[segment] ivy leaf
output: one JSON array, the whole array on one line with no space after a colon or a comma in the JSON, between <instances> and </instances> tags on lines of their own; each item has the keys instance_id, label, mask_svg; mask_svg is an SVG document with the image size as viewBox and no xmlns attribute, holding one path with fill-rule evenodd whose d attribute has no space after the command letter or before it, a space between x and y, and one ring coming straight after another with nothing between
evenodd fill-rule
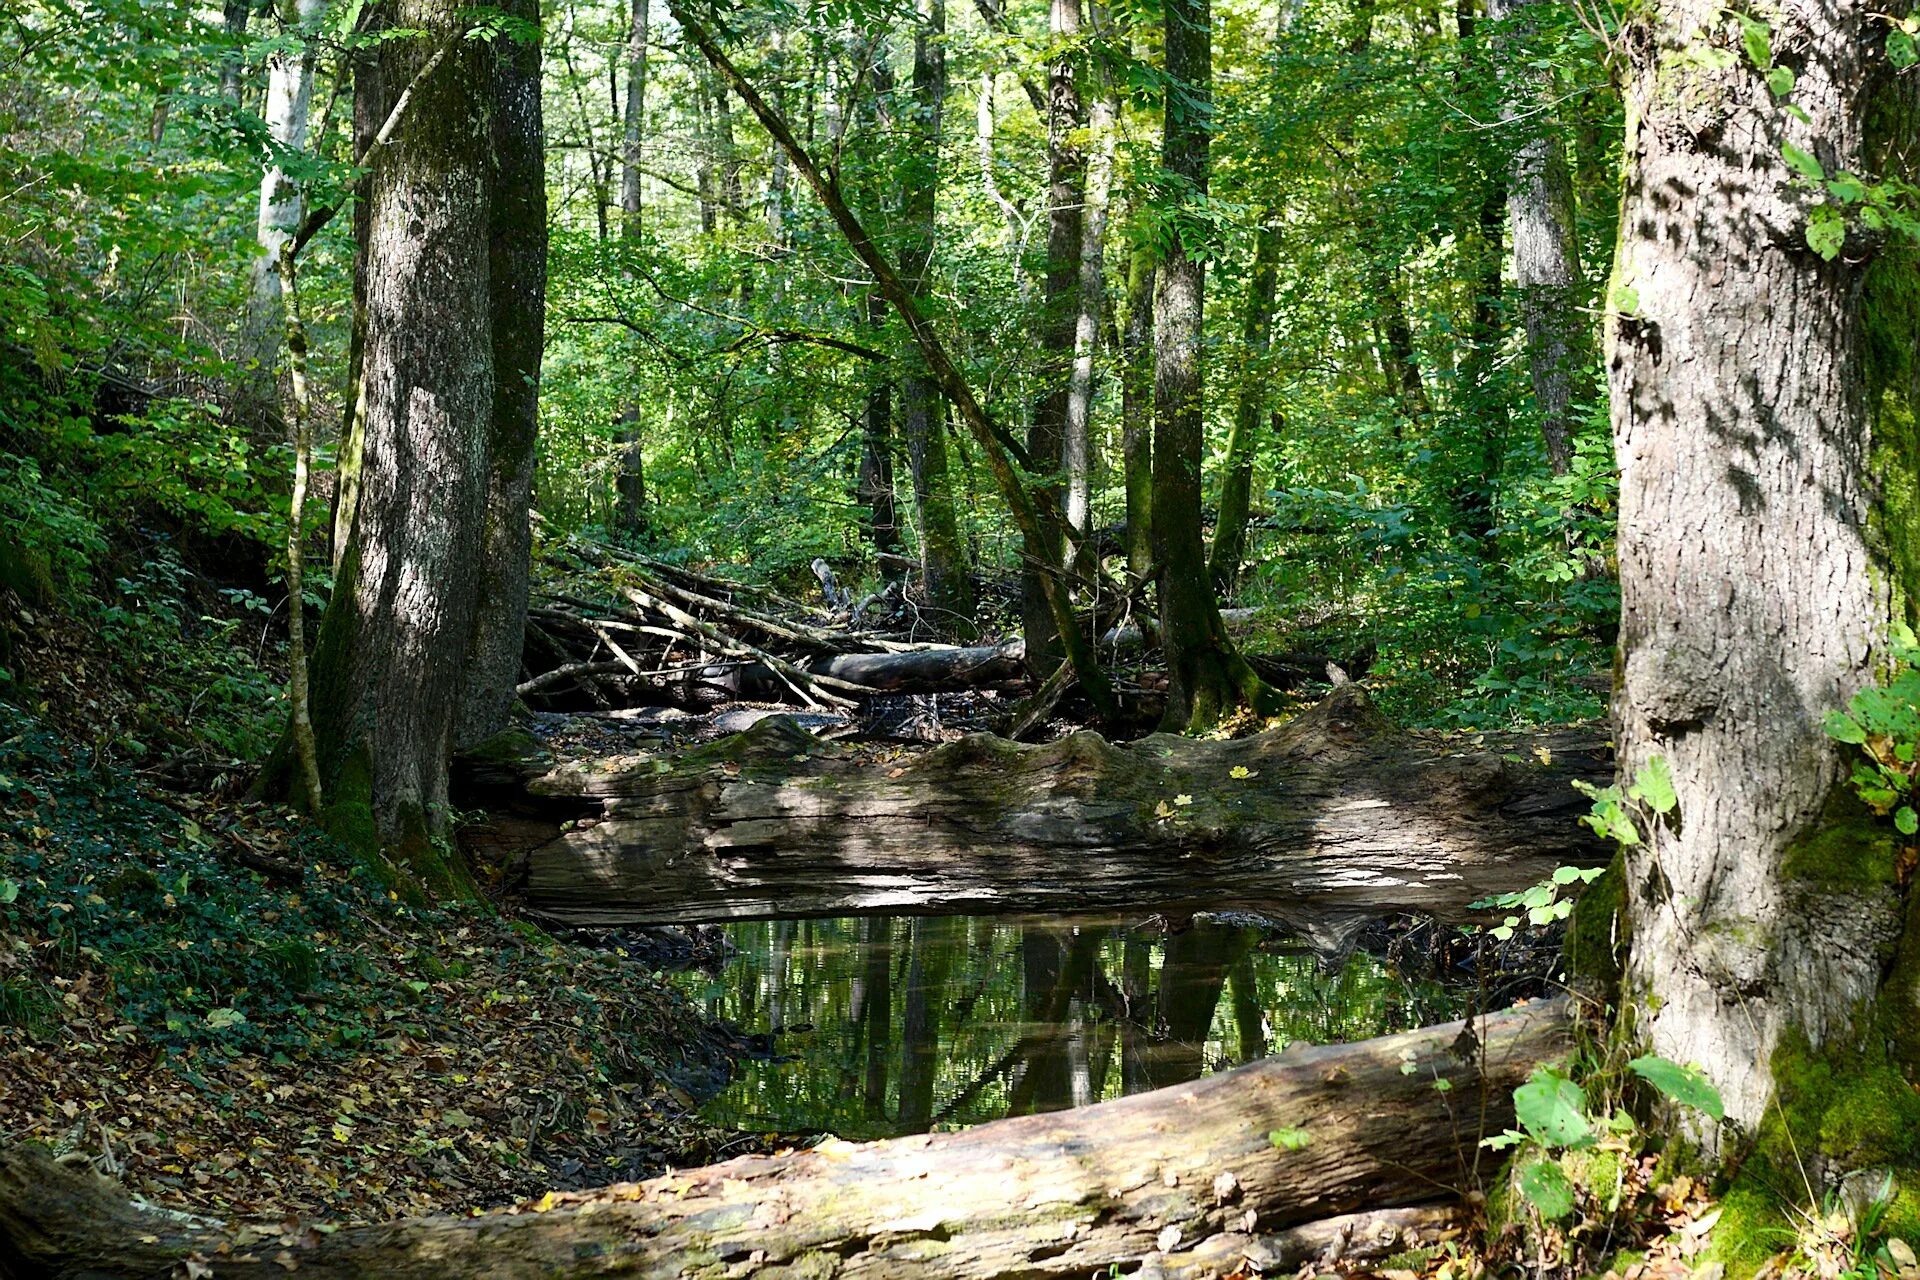
<instances>
[{"instance_id":1,"label":"ivy leaf","mask_svg":"<svg viewBox=\"0 0 1920 1280\"><path fill-rule=\"evenodd\" d=\"M1783 66L1776 66L1767 73L1766 84L1775 97L1784 98L1792 92L1797 82L1795 74L1791 69Z\"/></svg>"},{"instance_id":2,"label":"ivy leaf","mask_svg":"<svg viewBox=\"0 0 1920 1280\"><path fill-rule=\"evenodd\" d=\"M1535 1070L1528 1082L1514 1091L1515 1119L1542 1145L1552 1147L1571 1147L1585 1144L1592 1137L1586 1114L1586 1095L1579 1085L1550 1068L1542 1067Z\"/></svg>"},{"instance_id":3,"label":"ivy leaf","mask_svg":"<svg viewBox=\"0 0 1920 1280\"><path fill-rule=\"evenodd\" d=\"M1812 154L1788 141L1782 143L1782 155L1788 165L1804 177L1816 182L1824 181L1826 177L1825 169Z\"/></svg>"},{"instance_id":4,"label":"ivy leaf","mask_svg":"<svg viewBox=\"0 0 1920 1280\"><path fill-rule=\"evenodd\" d=\"M1540 1158L1522 1167L1518 1174L1518 1190L1547 1220L1556 1220L1567 1216L1574 1209L1574 1196L1571 1182L1556 1160Z\"/></svg>"},{"instance_id":5,"label":"ivy leaf","mask_svg":"<svg viewBox=\"0 0 1920 1280\"><path fill-rule=\"evenodd\" d=\"M1631 1061L1628 1067L1676 1103L1702 1111L1717 1121L1724 1118L1723 1101L1718 1090L1701 1072L1656 1055L1646 1055Z\"/></svg>"}]
</instances>

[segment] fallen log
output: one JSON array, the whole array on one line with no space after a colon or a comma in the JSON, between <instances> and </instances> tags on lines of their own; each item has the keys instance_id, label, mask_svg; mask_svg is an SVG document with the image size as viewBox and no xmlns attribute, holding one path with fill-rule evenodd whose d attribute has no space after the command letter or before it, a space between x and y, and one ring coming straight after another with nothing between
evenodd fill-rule
<instances>
[{"instance_id":1,"label":"fallen log","mask_svg":"<svg viewBox=\"0 0 1920 1280\"><path fill-rule=\"evenodd\" d=\"M834 654L795 664L803 671L880 692L921 694L997 687L1024 679L1025 642L1014 640L987 646L957 647L928 647L900 652ZM776 674L758 663L746 663L707 680L742 699L777 699L786 691Z\"/></svg>"},{"instance_id":2,"label":"fallen log","mask_svg":"<svg viewBox=\"0 0 1920 1280\"><path fill-rule=\"evenodd\" d=\"M463 805L546 814L550 839L486 853L524 861L528 907L568 925L643 924L855 913L1062 910L1238 902L1287 919L1420 911L1459 920L1472 900L1533 885L1562 864L1600 865L1607 852L1576 820L1589 804L1570 784L1607 778L1611 760L1600 730L1479 741L1399 733L1389 726L1355 685L1346 685L1284 727L1230 742L1157 735L1119 747L1087 731L1034 747L979 733L902 761L819 740L780 716L690 754L598 759L464 774Z\"/></svg>"},{"instance_id":3,"label":"fallen log","mask_svg":"<svg viewBox=\"0 0 1920 1280\"><path fill-rule=\"evenodd\" d=\"M433 1217L333 1230L293 1223L217 1224L135 1207L106 1180L60 1166L28 1148L0 1149L0 1276L131 1280L179 1273L229 1280L258 1276L488 1278L846 1276L983 1280L1083 1276L1139 1265L1142 1274L1201 1277L1296 1266L1310 1248L1339 1255L1368 1240L1437 1229L1445 1216L1402 1208L1450 1200L1476 1185L1477 1139L1512 1122L1511 1092L1539 1063L1561 1059L1571 1047L1567 1006L1554 1001L1357 1044L1301 1049L1206 1079L1067 1112L1018 1117L962 1131L857 1145L831 1140L810 1151L744 1158L637 1183L563 1195L478 1218Z\"/></svg>"}]
</instances>

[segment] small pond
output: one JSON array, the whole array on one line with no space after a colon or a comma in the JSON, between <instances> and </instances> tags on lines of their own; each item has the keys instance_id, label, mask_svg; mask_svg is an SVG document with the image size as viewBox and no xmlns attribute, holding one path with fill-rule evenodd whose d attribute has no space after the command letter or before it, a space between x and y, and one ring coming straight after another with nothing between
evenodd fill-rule
<instances>
[{"instance_id":1,"label":"small pond","mask_svg":"<svg viewBox=\"0 0 1920 1280\"><path fill-rule=\"evenodd\" d=\"M717 970L684 972L675 979L715 1019L733 1023L761 1050L739 1062L733 1082L704 1109L712 1120L745 1130L783 1133L828 1131L854 1140L965 1126L1009 1115L1081 1105L1184 1081L1281 1051L1294 1042L1326 1043L1364 1038L1460 1017L1474 997L1473 975L1453 968L1446 979L1406 976L1374 946L1319 952L1279 928L1242 917L1144 918L1132 917L879 917L731 923L723 927L731 952Z\"/></svg>"}]
</instances>

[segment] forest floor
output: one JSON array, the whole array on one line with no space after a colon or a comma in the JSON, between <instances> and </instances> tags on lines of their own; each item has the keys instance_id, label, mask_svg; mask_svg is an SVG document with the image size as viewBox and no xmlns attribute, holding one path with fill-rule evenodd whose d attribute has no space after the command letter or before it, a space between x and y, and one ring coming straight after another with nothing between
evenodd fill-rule
<instances>
[{"instance_id":1,"label":"forest floor","mask_svg":"<svg viewBox=\"0 0 1920 1280\"><path fill-rule=\"evenodd\" d=\"M220 1214L280 1213L351 1222L492 1206L557 1189L598 1185L735 1154L760 1142L699 1120L696 1099L722 1085L737 1044L701 1016L641 955L567 945L500 912L421 910L402 901L282 808L246 800L241 776L133 763L101 727L139 724L148 694L88 631L44 614L16 664L31 677L26 705L0 700L0 1099L0 1143L34 1142L114 1176L154 1203Z\"/></svg>"}]
</instances>

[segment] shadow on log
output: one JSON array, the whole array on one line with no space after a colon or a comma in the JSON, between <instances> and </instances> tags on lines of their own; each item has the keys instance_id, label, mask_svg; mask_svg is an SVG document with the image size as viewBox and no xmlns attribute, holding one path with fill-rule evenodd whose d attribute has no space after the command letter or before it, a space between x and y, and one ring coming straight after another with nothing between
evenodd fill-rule
<instances>
[{"instance_id":1,"label":"shadow on log","mask_svg":"<svg viewBox=\"0 0 1920 1280\"><path fill-rule=\"evenodd\" d=\"M1243 904L1289 919L1420 911L1459 920L1472 900L1536 883L1562 864L1600 865L1607 853L1576 821L1588 805L1570 782L1607 778L1611 760L1598 730L1475 742L1395 732L1355 686L1346 685L1287 725L1245 740L1208 741L1158 735L1119 747L1088 731L1036 747L978 733L901 762L815 739L786 718L771 718L736 736L680 756L598 758L547 768L470 770L461 803L516 813L512 841L475 842L480 857L524 859L529 908L566 924L632 924L878 912L949 912Z\"/></svg>"},{"instance_id":2,"label":"shadow on log","mask_svg":"<svg viewBox=\"0 0 1920 1280\"><path fill-rule=\"evenodd\" d=\"M184 1274L219 1278L303 1276L451 1280L629 1276L934 1277L985 1280L1096 1275L1118 1264L1158 1276L1196 1277L1295 1267L1319 1250L1355 1261L1445 1223L1445 1212L1403 1210L1452 1198L1473 1184L1478 1137L1511 1123L1511 1091L1539 1063L1563 1058L1571 1042L1567 1006L1555 1001L1456 1023L1355 1044L1303 1049L1206 1079L1068 1112L1019 1117L967 1130L857 1145L831 1140L808 1152L755 1157L541 1202L477 1218L434 1217L326 1231L281 1223L254 1227L196 1223L134 1207L114 1185L25 1149L0 1150L0 1277L115 1280Z\"/></svg>"}]
</instances>

